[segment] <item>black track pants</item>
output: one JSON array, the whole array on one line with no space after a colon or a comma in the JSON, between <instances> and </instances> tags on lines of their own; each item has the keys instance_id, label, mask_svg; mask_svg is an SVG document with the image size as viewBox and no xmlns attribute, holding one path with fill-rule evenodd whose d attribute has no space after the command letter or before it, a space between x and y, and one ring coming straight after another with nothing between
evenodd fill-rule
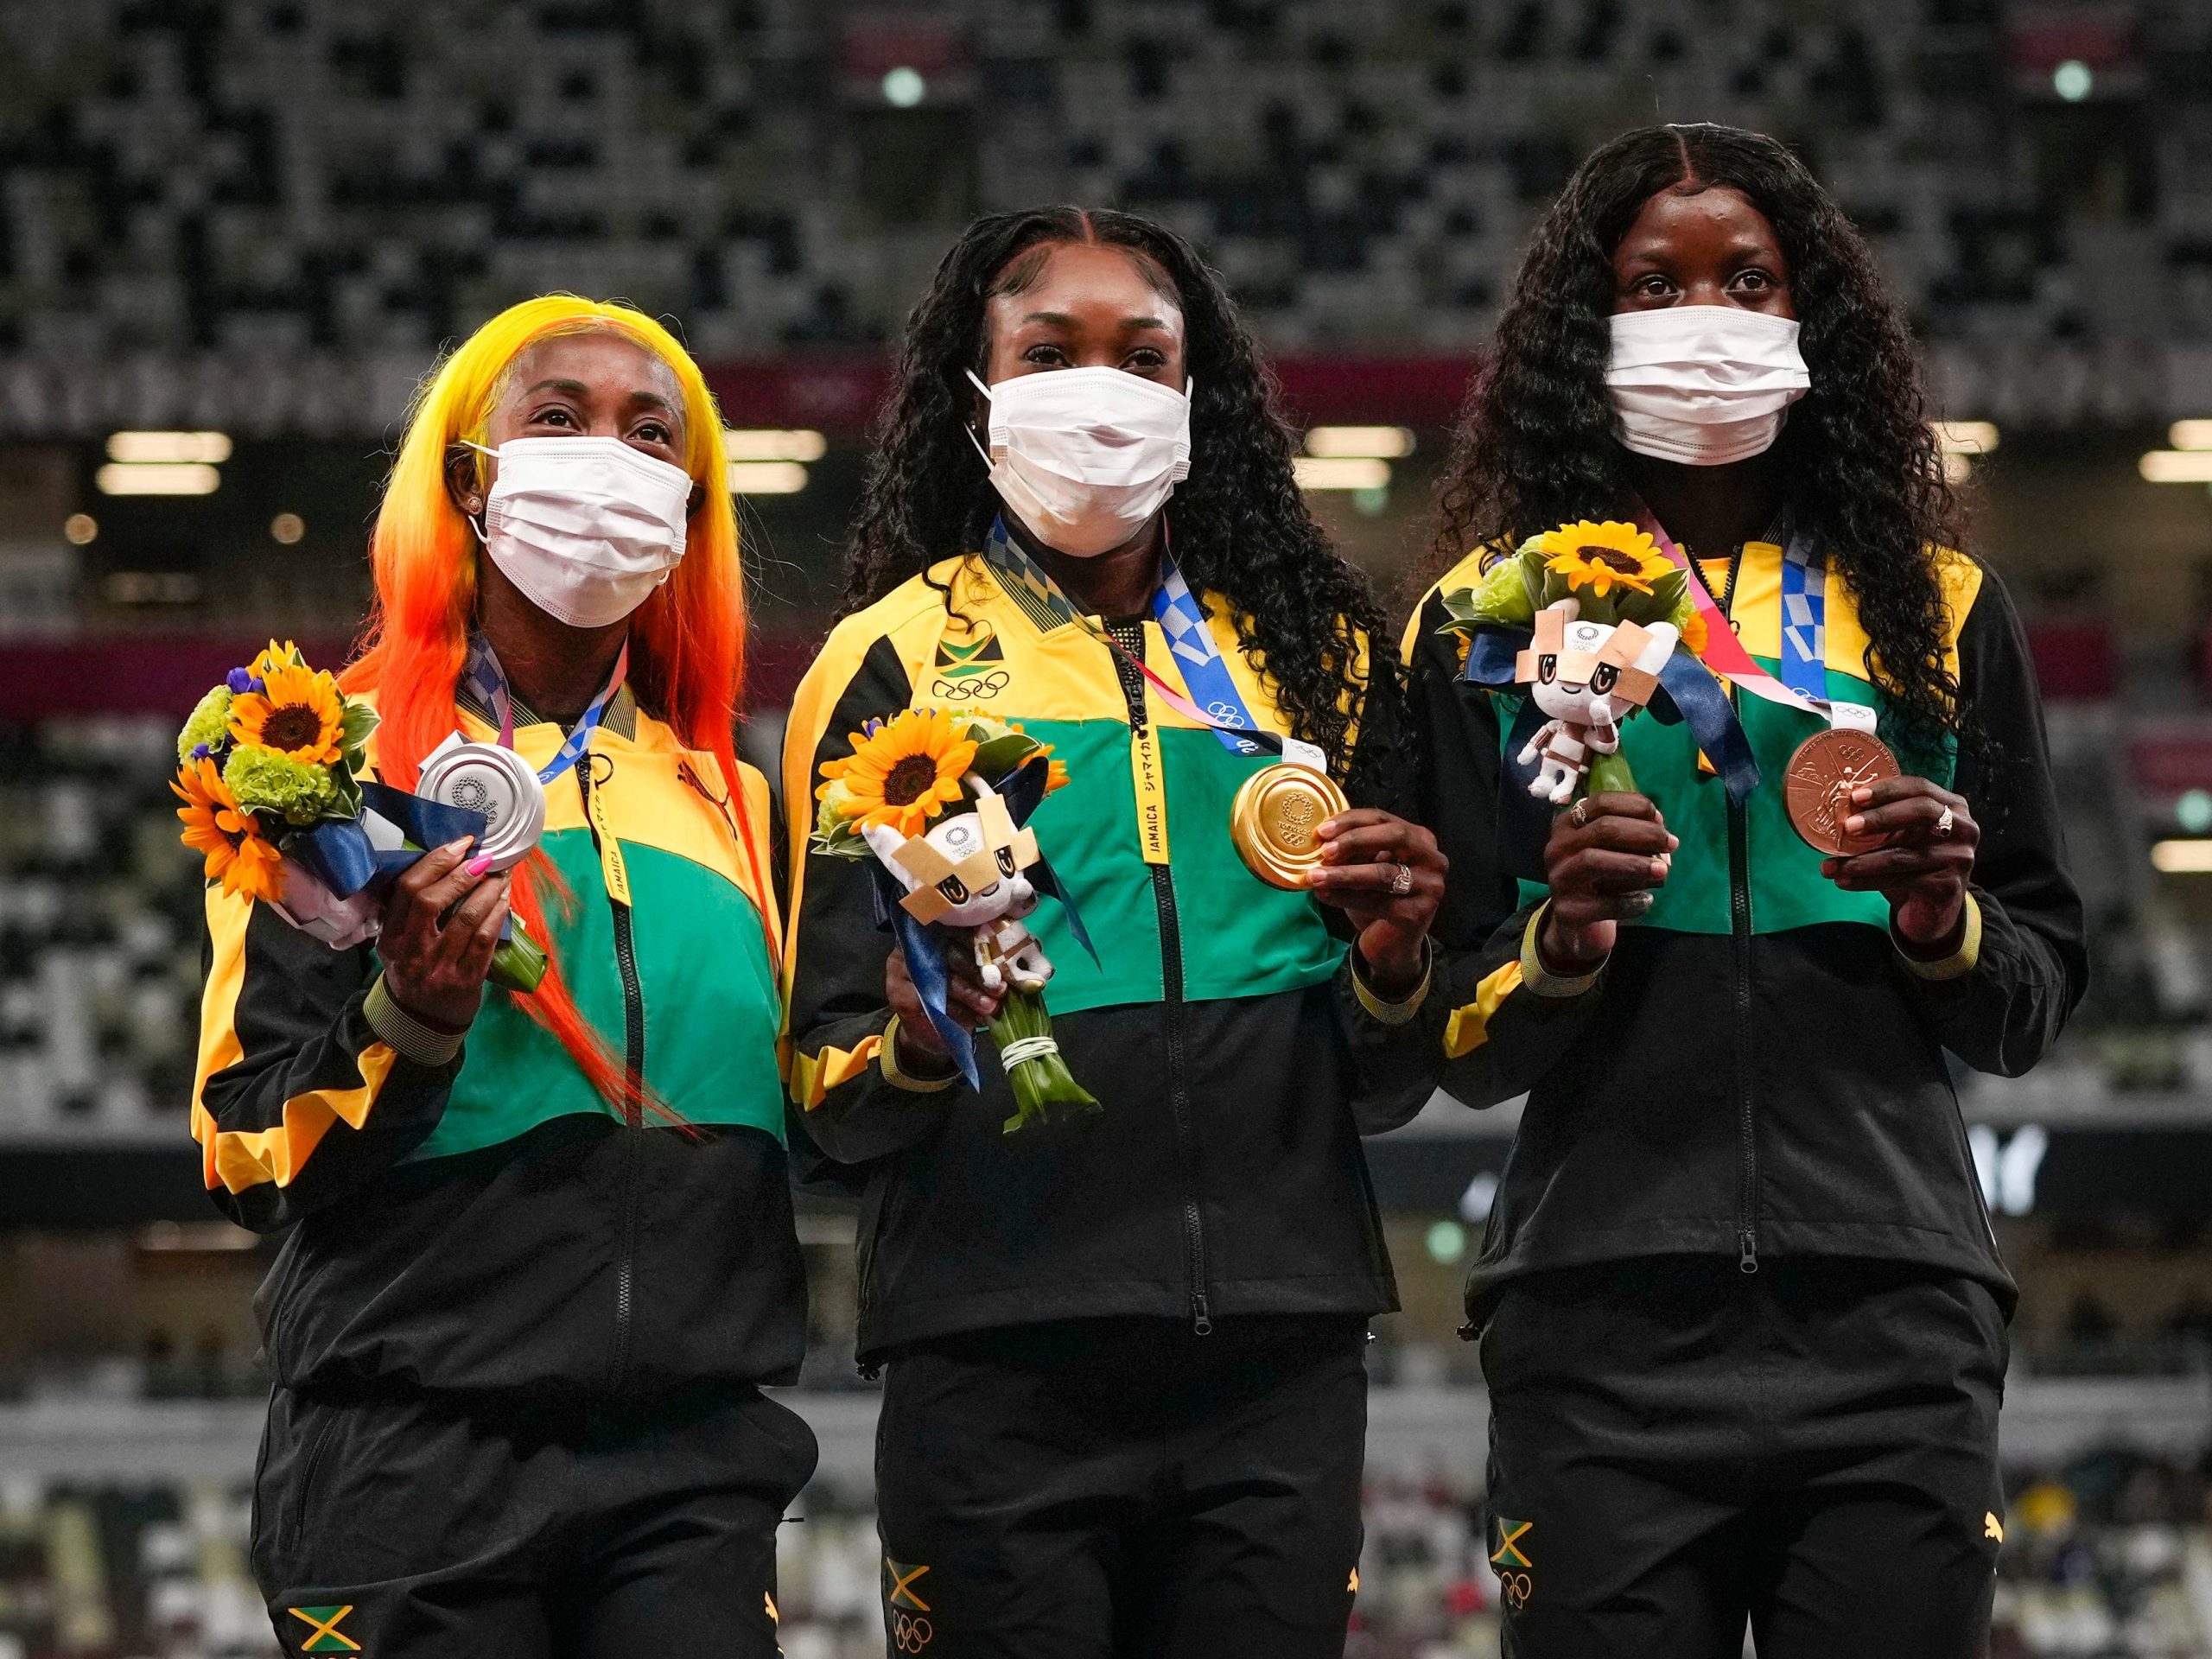
<instances>
[{"instance_id":1,"label":"black track pants","mask_svg":"<svg viewBox=\"0 0 2212 1659\"><path fill-rule=\"evenodd\" d=\"M1748 1275L1732 1262L1677 1256L1533 1274L1508 1284L1484 1323L1481 1353L1491 1394L1488 1550L1500 1580L1508 1659L1739 1659L1748 1622L1761 1659L1964 1659L1984 1651L2002 1526L1996 1436L2007 1344L1997 1302L1979 1283L1882 1263L1769 1261Z\"/></svg>"},{"instance_id":2,"label":"black track pants","mask_svg":"<svg viewBox=\"0 0 2212 1659\"><path fill-rule=\"evenodd\" d=\"M816 1464L815 1437L796 1414L749 1389L724 1387L652 1406L467 1414L412 1395L337 1402L276 1391L255 1492L252 1566L286 1655L361 1653L370 1659L658 1659L683 1653L769 1659L777 1653L773 1597L776 1528Z\"/></svg>"},{"instance_id":3,"label":"black track pants","mask_svg":"<svg viewBox=\"0 0 2212 1659\"><path fill-rule=\"evenodd\" d=\"M1204 1338L1169 1319L1103 1319L1013 1328L902 1349L887 1365L876 1457L888 1652L897 1659L1338 1659L1344 1647L1361 1539L1359 1498L1365 1427L1364 1319L1337 1317L1221 1319Z\"/></svg>"}]
</instances>

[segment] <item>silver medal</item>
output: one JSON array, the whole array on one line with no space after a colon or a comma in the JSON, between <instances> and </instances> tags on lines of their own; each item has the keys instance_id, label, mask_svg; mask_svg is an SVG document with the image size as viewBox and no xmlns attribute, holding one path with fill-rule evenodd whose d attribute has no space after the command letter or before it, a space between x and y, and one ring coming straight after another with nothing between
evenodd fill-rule
<instances>
[{"instance_id":1,"label":"silver medal","mask_svg":"<svg viewBox=\"0 0 2212 1659\"><path fill-rule=\"evenodd\" d=\"M513 751L493 744L463 741L455 733L423 762L416 793L441 804L484 815L487 823L472 854L490 856L493 870L505 870L520 862L535 848L543 829L546 811L545 791L535 771Z\"/></svg>"}]
</instances>

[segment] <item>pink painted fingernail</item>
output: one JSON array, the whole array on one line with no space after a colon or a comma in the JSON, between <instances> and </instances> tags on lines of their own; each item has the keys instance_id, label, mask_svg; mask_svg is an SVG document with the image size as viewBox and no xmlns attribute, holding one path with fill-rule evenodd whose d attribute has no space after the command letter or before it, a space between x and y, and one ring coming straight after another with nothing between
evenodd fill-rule
<instances>
[{"instance_id":1,"label":"pink painted fingernail","mask_svg":"<svg viewBox=\"0 0 2212 1659\"><path fill-rule=\"evenodd\" d=\"M473 876L481 876L488 871L493 861L491 855L486 854L470 860L465 867L467 873Z\"/></svg>"}]
</instances>

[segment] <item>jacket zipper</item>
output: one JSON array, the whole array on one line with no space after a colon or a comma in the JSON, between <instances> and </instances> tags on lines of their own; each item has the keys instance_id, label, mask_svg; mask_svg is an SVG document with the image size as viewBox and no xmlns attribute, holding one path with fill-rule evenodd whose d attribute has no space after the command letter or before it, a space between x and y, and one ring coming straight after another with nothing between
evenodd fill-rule
<instances>
[{"instance_id":1,"label":"jacket zipper","mask_svg":"<svg viewBox=\"0 0 2212 1659\"><path fill-rule=\"evenodd\" d=\"M1748 876L1747 819L1745 806L1732 801L1728 807L1735 1040L1735 1064L1741 1156L1738 1211L1739 1270L1748 1274L1758 1271L1756 1222L1757 1196L1757 1160L1750 1068L1751 1014L1750 969L1751 919Z\"/></svg>"},{"instance_id":2,"label":"jacket zipper","mask_svg":"<svg viewBox=\"0 0 2212 1659\"><path fill-rule=\"evenodd\" d=\"M1186 1010L1179 915L1170 868L1166 864L1149 864L1160 938L1171 1112L1185 1178L1183 1201L1185 1260L1192 1332L1202 1338L1212 1331L1206 1287L1204 1233L1195 1174L1197 1164L1186 1069ZM1145 645L1141 624L1109 623L1109 632L1128 656L1115 655L1116 671L1127 703L1133 740L1143 737L1147 725L1144 683L1128 658L1142 658Z\"/></svg>"},{"instance_id":3,"label":"jacket zipper","mask_svg":"<svg viewBox=\"0 0 2212 1659\"><path fill-rule=\"evenodd\" d=\"M617 1262L616 1302L609 1392L618 1392L626 1370L633 1323L635 1230L639 1143L634 1136L624 1137L621 1205ZM636 962L631 906L609 893L617 963L625 1003L625 1073L633 1100L642 1101L645 1060L645 1007ZM601 758L587 751L576 768L586 822L604 868L605 853L599 825L592 811L593 766Z\"/></svg>"},{"instance_id":4,"label":"jacket zipper","mask_svg":"<svg viewBox=\"0 0 2212 1659\"><path fill-rule=\"evenodd\" d=\"M1758 1272L1757 1223L1758 1171L1751 1062L1752 1039L1751 978L1752 917L1748 868L1748 822L1746 807L1731 799L1727 805L1735 1074L1740 1150L1738 1231L1739 1271L1748 1274ZM1740 543L1732 556L1726 588L1719 601L1722 615L1732 624L1731 611L1744 551Z\"/></svg>"}]
</instances>

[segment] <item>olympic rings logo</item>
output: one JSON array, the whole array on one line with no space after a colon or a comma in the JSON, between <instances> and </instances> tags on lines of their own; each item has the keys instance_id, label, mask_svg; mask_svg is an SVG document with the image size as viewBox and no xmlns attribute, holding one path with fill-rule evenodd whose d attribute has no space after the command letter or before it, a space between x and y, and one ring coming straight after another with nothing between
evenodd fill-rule
<instances>
[{"instance_id":1,"label":"olympic rings logo","mask_svg":"<svg viewBox=\"0 0 2212 1659\"><path fill-rule=\"evenodd\" d=\"M894 1645L901 1651L910 1655L919 1655L933 1638L933 1627L926 1618L912 1617L899 1609L892 1611L892 1636Z\"/></svg>"},{"instance_id":2,"label":"olympic rings logo","mask_svg":"<svg viewBox=\"0 0 2212 1659\"><path fill-rule=\"evenodd\" d=\"M942 698L957 698L968 701L988 701L996 698L1010 683L1010 674L1001 668L979 676L952 680L941 677L935 679L931 687L931 696Z\"/></svg>"},{"instance_id":3,"label":"olympic rings logo","mask_svg":"<svg viewBox=\"0 0 2212 1659\"><path fill-rule=\"evenodd\" d=\"M1524 1609L1533 1596L1533 1576L1527 1573L1503 1572L1499 1574L1501 1592L1509 1607L1516 1611Z\"/></svg>"}]
</instances>

